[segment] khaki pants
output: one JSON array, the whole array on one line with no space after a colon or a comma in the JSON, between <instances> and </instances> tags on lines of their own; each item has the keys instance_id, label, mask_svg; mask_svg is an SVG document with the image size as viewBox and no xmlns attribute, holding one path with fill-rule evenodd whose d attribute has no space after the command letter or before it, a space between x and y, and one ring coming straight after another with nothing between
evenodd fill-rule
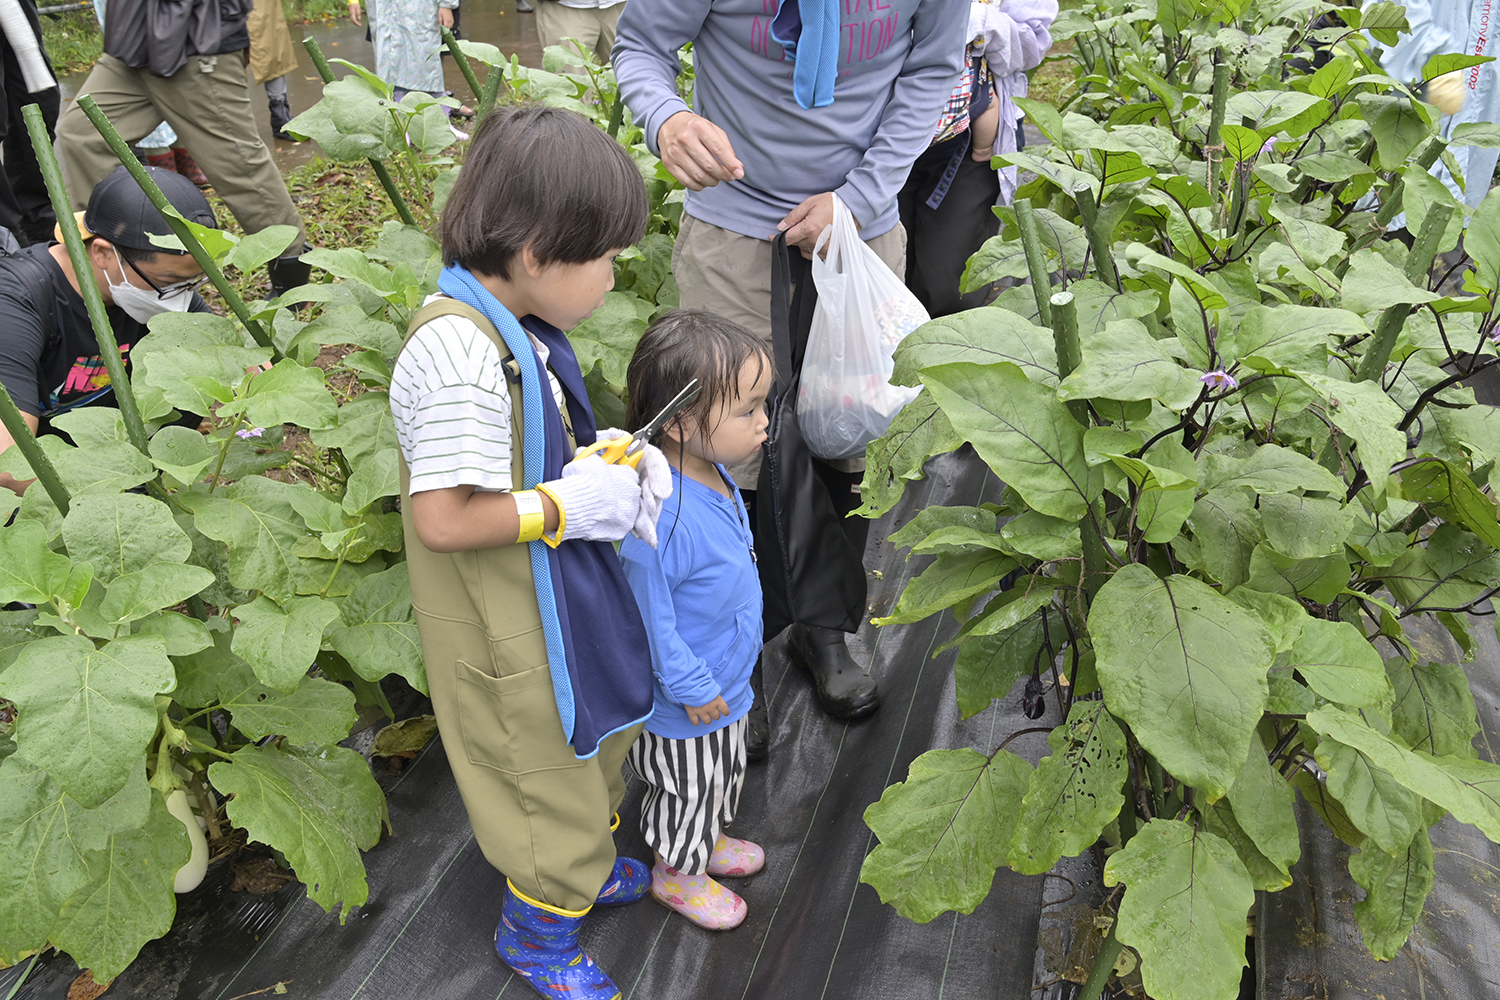
<instances>
[{"instance_id":1,"label":"khaki pants","mask_svg":"<svg viewBox=\"0 0 1500 1000\"><path fill-rule=\"evenodd\" d=\"M681 308L711 311L749 329L769 345L772 337L770 314L772 257L771 242L735 233L684 214L673 252L672 271L679 287ZM866 242L897 276L906 275L906 231L899 222L892 230ZM759 478L760 454L730 469L731 476L741 488L754 489ZM864 470L864 458L827 463L841 471L854 472Z\"/></svg>"},{"instance_id":2,"label":"khaki pants","mask_svg":"<svg viewBox=\"0 0 1500 1000\"><path fill-rule=\"evenodd\" d=\"M102 56L78 92L90 94L127 143L139 142L163 119L172 127L247 234L280 224L297 226L302 241L306 235L278 168L260 137L250 99L243 51L211 57L194 56L171 78L156 77L145 69L132 69L113 56ZM57 128L58 148L70 199L76 211L86 208L92 188L120 162L76 103L63 116Z\"/></svg>"},{"instance_id":3,"label":"khaki pants","mask_svg":"<svg viewBox=\"0 0 1500 1000\"><path fill-rule=\"evenodd\" d=\"M587 51L592 51L600 64L608 65L616 34L616 25L625 5L624 1L602 8L580 8L570 7L556 0L536 0L536 26L543 48L563 44L563 39L576 38Z\"/></svg>"}]
</instances>

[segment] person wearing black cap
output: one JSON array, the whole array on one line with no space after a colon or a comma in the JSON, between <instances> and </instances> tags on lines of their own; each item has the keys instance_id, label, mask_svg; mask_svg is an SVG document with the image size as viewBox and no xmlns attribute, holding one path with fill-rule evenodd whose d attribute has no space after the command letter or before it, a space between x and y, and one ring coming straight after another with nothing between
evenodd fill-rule
<instances>
[{"instance_id":1,"label":"person wearing black cap","mask_svg":"<svg viewBox=\"0 0 1500 1000\"><path fill-rule=\"evenodd\" d=\"M36 244L0 259L0 379L34 432L47 432L50 418L84 405L117 405L81 293L80 280L94 280L102 296L115 337L128 366L130 349L147 335L147 323L153 316L169 311L210 311L195 289L207 279L191 255L153 245L151 236L171 236L170 227L122 165L95 186L81 220L91 273L80 277L61 243ZM211 228L219 228L205 197L186 177L156 168L146 168L169 201L186 219ZM19 482L0 472L0 486L22 492L29 481ZM0 426L0 453L15 443L9 433Z\"/></svg>"}]
</instances>

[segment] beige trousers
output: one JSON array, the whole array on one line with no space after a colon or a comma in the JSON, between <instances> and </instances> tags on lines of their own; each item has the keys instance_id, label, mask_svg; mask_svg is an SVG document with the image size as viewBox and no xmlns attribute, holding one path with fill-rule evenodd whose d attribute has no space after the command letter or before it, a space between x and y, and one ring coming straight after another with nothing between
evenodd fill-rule
<instances>
[{"instance_id":1,"label":"beige trousers","mask_svg":"<svg viewBox=\"0 0 1500 1000\"><path fill-rule=\"evenodd\" d=\"M736 233L684 214L673 252L672 271L680 290L680 307L714 312L749 329L769 345L772 337L770 314L772 258L771 242ZM896 275L905 275L907 242L905 228L898 222L895 228L866 242ZM759 478L760 454L728 470L740 488L754 489ZM864 458L827 463L841 471L856 472L864 469Z\"/></svg>"},{"instance_id":2,"label":"beige trousers","mask_svg":"<svg viewBox=\"0 0 1500 1000\"><path fill-rule=\"evenodd\" d=\"M602 8L580 8L570 7L556 0L535 0L536 26L543 48L563 44L563 39L576 38L587 51L592 51L600 64L608 65L616 34L616 25L626 3L621 2Z\"/></svg>"},{"instance_id":3,"label":"beige trousers","mask_svg":"<svg viewBox=\"0 0 1500 1000\"><path fill-rule=\"evenodd\" d=\"M260 137L250 99L243 51L210 57L192 56L174 76L161 79L145 69L132 69L113 56L102 55L78 92L90 94L127 143L138 142L164 120L171 126L247 234L280 224L297 226L302 241L307 236L277 166ZM120 162L76 103L64 113L57 126L57 145L71 202L75 210L85 209L93 187Z\"/></svg>"}]
</instances>

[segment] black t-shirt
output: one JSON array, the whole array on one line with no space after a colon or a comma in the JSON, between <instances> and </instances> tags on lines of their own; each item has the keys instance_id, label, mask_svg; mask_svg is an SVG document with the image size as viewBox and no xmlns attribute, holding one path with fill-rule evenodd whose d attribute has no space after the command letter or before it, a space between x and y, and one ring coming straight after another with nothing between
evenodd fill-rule
<instances>
[{"instance_id":1,"label":"black t-shirt","mask_svg":"<svg viewBox=\"0 0 1500 1000\"><path fill-rule=\"evenodd\" d=\"M116 406L113 392L105 392L110 382L82 297L69 283L60 266L43 245L38 244L21 250L18 255L39 263L47 279L33 289L36 267L0 256L0 379L21 411L40 417L60 409L96 402ZM146 327L115 306L105 307L128 370L130 349L148 332ZM189 309L196 312L210 311L201 298L194 293ZM51 336L41 313L44 308L52 313Z\"/></svg>"}]
</instances>

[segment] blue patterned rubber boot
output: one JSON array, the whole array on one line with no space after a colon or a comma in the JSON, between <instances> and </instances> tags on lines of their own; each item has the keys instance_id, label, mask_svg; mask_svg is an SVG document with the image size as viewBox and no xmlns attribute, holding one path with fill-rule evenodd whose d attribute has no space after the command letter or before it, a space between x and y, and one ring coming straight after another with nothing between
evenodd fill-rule
<instances>
[{"instance_id":1,"label":"blue patterned rubber boot","mask_svg":"<svg viewBox=\"0 0 1500 1000\"><path fill-rule=\"evenodd\" d=\"M538 993L553 1000L621 1000L621 993L612 981L578 946L578 933L587 911L567 911L531 899L518 892L507 880L501 919L496 931L495 944L500 959Z\"/></svg>"},{"instance_id":2,"label":"blue patterned rubber boot","mask_svg":"<svg viewBox=\"0 0 1500 1000\"><path fill-rule=\"evenodd\" d=\"M629 857L617 856L612 872L596 899L596 906L618 906L638 901L648 895L652 880L650 868L641 861Z\"/></svg>"}]
</instances>

